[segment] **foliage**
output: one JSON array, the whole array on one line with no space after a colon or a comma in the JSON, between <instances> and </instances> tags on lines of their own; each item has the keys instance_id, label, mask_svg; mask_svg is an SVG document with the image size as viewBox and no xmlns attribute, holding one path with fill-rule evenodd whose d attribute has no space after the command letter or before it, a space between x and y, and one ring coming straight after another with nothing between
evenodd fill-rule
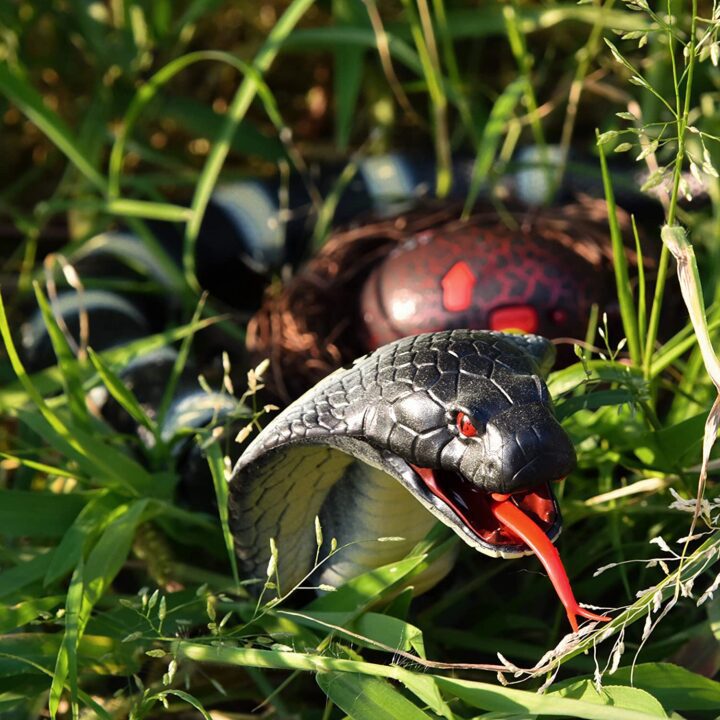
<instances>
[{"instance_id":1,"label":"foliage","mask_svg":"<svg viewBox=\"0 0 720 720\"><path fill-rule=\"evenodd\" d=\"M713 717L720 706L720 607L717 601L720 516L712 447L717 431L717 360L712 349L720 321L716 115L720 17L717 3L631 0L571 3L487 2L478 7L442 0L393 3L295 0L253 7L214 0L114 0L109 4L21 0L0 5L0 104L5 178L0 203L8 224L0 326L8 358L3 371L0 484L0 712L12 717L154 717L167 713L251 710L260 704L273 716L379 718L560 716L590 718ZM560 143L561 163L548 167L549 190L560 180L572 143L595 146L596 129L614 252L622 337L595 318L576 363L553 373L549 383L559 415L578 448L579 469L560 490L567 532L560 549L580 596L612 610L612 623L564 636L563 614L534 561L487 563L465 548L444 586L414 600L404 587L434 559L457 549L458 540L437 529L406 558L316 598L294 588L281 599L253 599L248 583L272 590L273 568L261 579L239 578L225 512L228 436L195 427L164 437L161 422L193 349L209 329L228 328L214 304L200 301L193 252L209 197L219 177L293 167L304 172L306 160L329 154L352 164L366 154L411 143L435 154L439 197L452 188L451 151L470 147L476 161L468 206L507 169L519 142ZM76 352L52 312L52 284L37 261L58 250L57 232L76 250L91 234L120 220L137 234L168 277L183 309L173 328L105 352ZM660 192L664 212L663 233L651 238L661 252L651 298L643 269L631 270L617 221L609 150L648 165L643 190ZM180 344L157 417L152 417L119 376L126 365L163 347ZM189 434L208 462L220 511L214 517L177 502L177 450ZM254 432L272 408L259 405L264 366L245 373L232 370L241 354L200 384L228 396L245 383L238 412L227 420ZM29 375L16 348L18 320L31 302L40 306L58 363ZM153 441L115 432L88 409L88 393L102 387ZM152 232L152 219L171 220L183 228L182 266L176 265ZM324 197L317 195L316 242L323 242L343 183ZM672 304L671 254L678 262L686 311ZM686 202L705 185L711 202L698 210Z\"/></svg>"}]
</instances>

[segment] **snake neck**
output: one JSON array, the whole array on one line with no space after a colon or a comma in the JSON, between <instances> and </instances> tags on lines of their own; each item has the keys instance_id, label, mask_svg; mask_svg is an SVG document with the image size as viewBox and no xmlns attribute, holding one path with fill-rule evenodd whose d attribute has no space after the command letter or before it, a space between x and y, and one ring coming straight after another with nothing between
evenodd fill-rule
<instances>
[{"instance_id":1,"label":"snake neck","mask_svg":"<svg viewBox=\"0 0 720 720\"><path fill-rule=\"evenodd\" d=\"M339 482L332 488L320 516L325 541L320 557L328 556L331 538L335 538L339 550L321 564L313 577L314 584L336 587L360 574L404 558L430 531L436 520L398 481L381 470L363 463L353 463ZM422 592L439 582L451 569L455 559L455 552L445 554L412 581L416 592Z\"/></svg>"}]
</instances>

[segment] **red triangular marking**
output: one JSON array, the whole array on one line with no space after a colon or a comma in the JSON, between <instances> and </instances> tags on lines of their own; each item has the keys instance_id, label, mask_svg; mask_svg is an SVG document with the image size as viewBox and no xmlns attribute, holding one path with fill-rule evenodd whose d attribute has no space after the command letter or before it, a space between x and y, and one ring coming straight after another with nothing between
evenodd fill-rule
<instances>
[{"instance_id":1,"label":"red triangular marking","mask_svg":"<svg viewBox=\"0 0 720 720\"><path fill-rule=\"evenodd\" d=\"M471 306L472 300L473 289L476 283L476 279L469 267L464 261L459 261L448 271L441 281L441 285L443 289L443 305L446 310L450 312L459 312L467 309Z\"/></svg>"}]
</instances>

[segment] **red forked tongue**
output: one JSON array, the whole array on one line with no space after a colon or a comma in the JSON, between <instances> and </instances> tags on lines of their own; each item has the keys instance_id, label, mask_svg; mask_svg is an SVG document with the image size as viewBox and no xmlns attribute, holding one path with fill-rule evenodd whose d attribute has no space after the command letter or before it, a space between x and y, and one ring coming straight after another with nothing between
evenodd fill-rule
<instances>
[{"instance_id":1,"label":"red forked tongue","mask_svg":"<svg viewBox=\"0 0 720 720\"><path fill-rule=\"evenodd\" d=\"M596 621L610 621L610 617L598 615L580 607L574 596L569 580L558 551L543 531L518 507L512 501L510 496L493 492L490 496L490 509L500 524L508 528L533 550L545 568L558 595L567 612L567 616L574 632L578 631L577 615Z\"/></svg>"}]
</instances>

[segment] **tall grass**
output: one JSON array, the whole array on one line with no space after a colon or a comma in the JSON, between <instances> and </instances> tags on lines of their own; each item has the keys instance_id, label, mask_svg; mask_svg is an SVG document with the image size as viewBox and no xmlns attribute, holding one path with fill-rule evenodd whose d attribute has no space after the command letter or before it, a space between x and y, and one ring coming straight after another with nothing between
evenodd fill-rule
<instances>
[{"instance_id":1,"label":"tall grass","mask_svg":"<svg viewBox=\"0 0 720 720\"><path fill-rule=\"evenodd\" d=\"M684 209L686 170L714 183L716 123L701 107L713 101L714 66L718 61L718 10L669 2L656 10L642 0L574 4L490 3L471 9L441 0L402 3L396 8L338 0L326 6L306 0L266 4L272 23L211 0L55 4L1 6L0 83L6 120L21 114L48 166L23 167L0 191L0 206L22 240L5 267L0 329L9 362L3 367L0 484L0 712L14 718L53 717L148 718L191 711L206 718L263 707L270 716L379 718L560 717L603 718L712 717L720 706L717 560L720 548L714 443L716 360L711 350L720 322L716 303L706 309L703 298L717 297L717 254L706 253L700 211ZM520 141L595 144L595 132L578 130L578 118L588 112L597 126L623 335L592 322L587 345L577 363L550 375L558 416L576 443L580 469L560 488L566 528L560 549L579 596L613 610L613 622L566 636L562 611L533 559L493 564L465 548L443 586L415 599L405 587L431 563L460 544L455 536L437 527L408 557L315 598L285 587L283 598L260 602L247 591L249 583L270 587L274 577L241 578L235 562L225 505L228 449L212 430L184 429L206 456L219 508L217 518L176 501L178 439L166 439L159 428L199 333L223 320L200 302L194 259L200 224L217 179L241 166L234 152L251 150L255 163L303 165L300 149L312 155L313 137L296 138L301 117L286 97L303 97L286 75L334 62L335 138L352 161L331 195L318 199L317 245L331 228L333 210L374 130L364 99L395 97L388 139L416 138L435 154L438 196L450 190L452 149L469 147L476 159L467 211ZM76 355L54 315L34 259L50 249L39 239L65 217L74 245L118 219L138 234L168 276L187 313L178 326L115 349ZM638 237L621 238L607 157L611 148L660 165L647 186L667 182L663 236L649 237L660 256L657 272L628 265L626 247L646 252ZM160 348L181 343L156 417L152 417L120 378L127 364ZM32 287L58 359L54 367L29 375L17 347L17 323ZM207 152L199 158L173 152L185 141L178 134L164 151L152 144L162 100L176 123L207 127ZM212 110L181 83L199 64L237 70L225 91L225 113ZM153 441L119 434L87 409L88 391L101 386ZM48 33L43 18L52 18L72 41L55 52L61 83L31 53L23 38ZM183 267L174 264L145 222L160 217L184 226ZM245 436L259 427L266 411L254 397L262 383L261 368L249 372L239 406ZM210 46L236 11L247 26L247 45L198 50L194 36ZM190 192L190 207L163 199L168 172ZM582 104L592 92L624 101L612 110ZM670 256L678 257L687 309L677 301ZM669 85L660 86L643 69L653 61L668 69ZM177 88L191 95L189 112L174 112ZM240 380L224 364L223 392L232 393ZM486 59L493 53L493 75L465 59ZM687 369L695 378L693 385L676 382ZM568 101L568 111L559 124L553 114ZM690 238L681 223L694 222Z\"/></svg>"}]
</instances>

